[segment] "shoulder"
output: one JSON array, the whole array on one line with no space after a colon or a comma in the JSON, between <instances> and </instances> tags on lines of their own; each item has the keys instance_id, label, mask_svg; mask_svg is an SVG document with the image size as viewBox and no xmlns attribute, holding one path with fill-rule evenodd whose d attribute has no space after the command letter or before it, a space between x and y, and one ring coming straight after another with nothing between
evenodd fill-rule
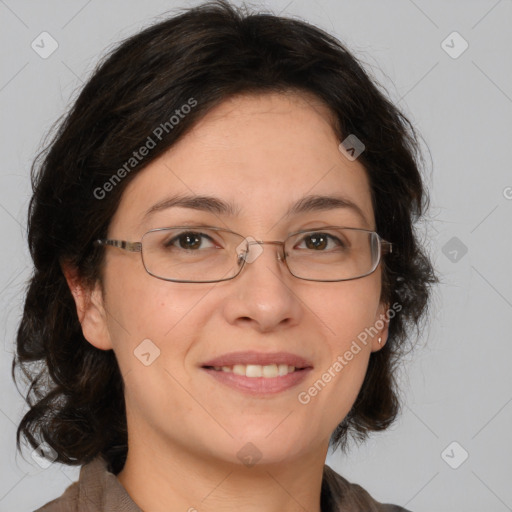
<instances>
[{"instance_id":1,"label":"shoulder","mask_svg":"<svg viewBox=\"0 0 512 512\"><path fill-rule=\"evenodd\" d=\"M37 509L35 512L74 512L78 510L79 484L77 481L68 486L63 494L59 497L49 502L43 506Z\"/></svg>"},{"instance_id":2,"label":"shoulder","mask_svg":"<svg viewBox=\"0 0 512 512\"><path fill-rule=\"evenodd\" d=\"M106 462L101 455L83 466L80 471L79 480L70 485L61 496L39 508L34 512L141 512L139 507L133 502L115 475L110 471Z\"/></svg>"},{"instance_id":3,"label":"shoulder","mask_svg":"<svg viewBox=\"0 0 512 512\"><path fill-rule=\"evenodd\" d=\"M345 510L348 512L412 512L398 505L380 503L374 499L364 488L357 484L348 481L328 466L324 465L324 477L325 484L328 488L330 506L325 508L329 509L322 512L335 512L338 510Z\"/></svg>"}]
</instances>

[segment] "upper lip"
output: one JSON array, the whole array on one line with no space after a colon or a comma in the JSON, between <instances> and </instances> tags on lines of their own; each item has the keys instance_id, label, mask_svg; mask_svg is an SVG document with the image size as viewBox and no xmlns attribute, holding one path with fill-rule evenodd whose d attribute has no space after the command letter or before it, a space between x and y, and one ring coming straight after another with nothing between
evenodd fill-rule
<instances>
[{"instance_id":1,"label":"upper lip","mask_svg":"<svg viewBox=\"0 0 512 512\"><path fill-rule=\"evenodd\" d=\"M279 352L265 353L254 351L241 351L222 355L207 361L201 364L202 367L209 366L217 367L228 366L233 366L237 364L249 364L256 365L285 364L299 368L313 367L311 363L303 357L287 352Z\"/></svg>"}]
</instances>

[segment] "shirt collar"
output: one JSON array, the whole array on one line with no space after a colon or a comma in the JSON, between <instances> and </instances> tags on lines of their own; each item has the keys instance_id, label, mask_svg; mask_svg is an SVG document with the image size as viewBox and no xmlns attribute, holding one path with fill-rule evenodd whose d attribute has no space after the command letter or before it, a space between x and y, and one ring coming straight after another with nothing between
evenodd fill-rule
<instances>
[{"instance_id":1,"label":"shirt collar","mask_svg":"<svg viewBox=\"0 0 512 512\"><path fill-rule=\"evenodd\" d=\"M84 507L84 512L143 512L135 503L131 498L114 473L110 472L103 457L98 456L89 463L83 466L80 472L79 481L79 490L78 499L81 506Z\"/></svg>"}]
</instances>

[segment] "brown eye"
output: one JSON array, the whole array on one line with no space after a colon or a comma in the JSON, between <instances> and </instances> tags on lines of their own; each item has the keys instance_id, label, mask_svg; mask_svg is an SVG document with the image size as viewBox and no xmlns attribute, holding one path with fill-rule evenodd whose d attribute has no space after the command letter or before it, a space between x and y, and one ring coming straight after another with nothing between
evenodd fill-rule
<instances>
[{"instance_id":1,"label":"brown eye","mask_svg":"<svg viewBox=\"0 0 512 512\"><path fill-rule=\"evenodd\" d=\"M209 247L203 247L203 240L209 240L213 242L210 236L203 233L193 232L191 231L182 233L163 243L166 248L169 247L180 249L189 250L197 250L201 248L211 248Z\"/></svg>"},{"instance_id":2,"label":"brown eye","mask_svg":"<svg viewBox=\"0 0 512 512\"><path fill-rule=\"evenodd\" d=\"M345 247L345 244L338 239L338 238L328 234L319 232L320 233L315 233L309 234L305 236L303 242L305 242L306 248L311 250L320 252L324 252L329 245L329 241L332 240L337 246L341 247Z\"/></svg>"}]
</instances>

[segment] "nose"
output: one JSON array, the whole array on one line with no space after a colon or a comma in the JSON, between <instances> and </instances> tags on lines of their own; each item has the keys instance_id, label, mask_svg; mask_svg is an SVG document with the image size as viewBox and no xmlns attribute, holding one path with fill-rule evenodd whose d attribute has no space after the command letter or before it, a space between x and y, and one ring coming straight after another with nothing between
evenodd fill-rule
<instances>
[{"instance_id":1,"label":"nose","mask_svg":"<svg viewBox=\"0 0 512 512\"><path fill-rule=\"evenodd\" d=\"M273 257L286 266L284 251L284 242L276 241L258 241L253 239L247 241L248 245L246 252L241 255L245 260L242 276L238 276L238 286L232 287L233 295L226 301L225 312L230 323L242 322L252 324L261 332L267 332L279 327L297 325L301 316L301 301L297 299L297 295L286 281L288 270L279 269L279 264L272 263ZM263 251L263 244L274 245L275 249ZM267 253L275 251L273 255Z\"/></svg>"}]
</instances>

